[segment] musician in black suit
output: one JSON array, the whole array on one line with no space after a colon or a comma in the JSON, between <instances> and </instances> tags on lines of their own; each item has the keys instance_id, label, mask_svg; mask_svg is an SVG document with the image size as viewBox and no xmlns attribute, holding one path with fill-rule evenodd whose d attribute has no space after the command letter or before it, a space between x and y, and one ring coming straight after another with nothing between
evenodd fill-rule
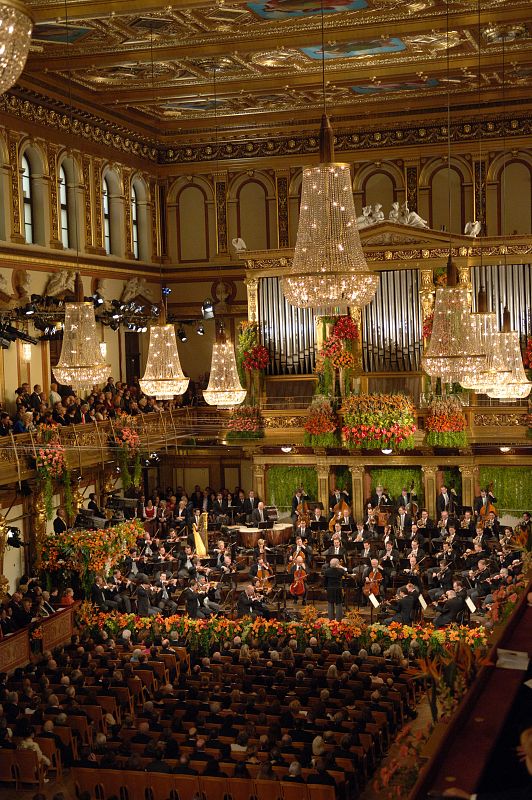
<instances>
[{"instance_id":1,"label":"musician in black suit","mask_svg":"<svg viewBox=\"0 0 532 800\"><path fill-rule=\"evenodd\" d=\"M464 608L465 604L463 598L457 596L455 591L451 589L446 592L446 600L443 606L441 607L439 615L434 620L434 626L438 628L443 627L455 621L457 617Z\"/></svg>"},{"instance_id":2,"label":"musician in black suit","mask_svg":"<svg viewBox=\"0 0 532 800\"><path fill-rule=\"evenodd\" d=\"M480 495L474 499L474 510L475 516L479 516L480 513L483 507L484 509L483 515L487 517L487 511L489 506L496 504L496 498L491 491L485 489L481 489Z\"/></svg>"},{"instance_id":3,"label":"musician in black suit","mask_svg":"<svg viewBox=\"0 0 532 800\"><path fill-rule=\"evenodd\" d=\"M392 498L386 493L381 485L377 485L375 493L371 498L371 505L373 509L375 509L382 505L392 505Z\"/></svg>"},{"instance_id":4,"label":"musician in black suit","mask_svg":"<svg viewBox=\"0 0 532 800\"><path fill-rule=\"evenodd\" d=\"M63 533L67 531L68 527L66 520L66 512L64 507L58 507L55 518L53 524L54 533L59 534Z\"/></svg>"},{"instance_id":5,"label":"musician in black suit","mask_svg":"<svg viewBox=\"0 0 532 800\"><path fill-rule=\"evenodd\" d=\"M90 493L89 495L88 510L91 510L95 516L105 518L103 511L99 507L96 501L96 493Z\"/></svg>"},{"instance_id":6,"label":"musician in black suit","mask_svg":"<svg viewBox=\"0 0 532 800\"><path fill-rule=\"evenodd\" d=\"M320 506L316 506L312 512L310 516L310 527L312 531L322 531L327 530L328 526L327 520L323 514L323 512Z\"/></svg>"},{"instance_id":7,"label":"musician in black suit","mask_svg":"<svg viewBox=\"0 0 532 800\"><path fill-rule=\"evenodd\" d=\"M248 584L238 597L237 606L237 616L240 618L246 616L250 616L254 617L258 616L262 616L268 619L270 615L268 611L265 607L262 600L256 594L254 586L252 584Z\"/></svg>"},{"instance_id":8,"label":"musician in black suit","mask_svg":"<svg viewBox=\"0 0 532 800\"><path fill-rule=\"evenodd\" d=\"M400 554L398 550L393 547L393 543L390 541L385 545L385 549L379 552L378 559L383 571L384 577L384 587L387 588L391 578L396 574L400 561Z\"/></svg>"},{"instance_id":9,"label":"musician in black suit","mask_svg":"<svg viewBox=\"0 0 532 800\"><path fill-rule=\"evenodd\" d=\"M383 621L387 625L393 622L397 622L408 625L412 623L414 607L417 599L414 595L407 592L406 588L402 587L398 589L396 601L390 601L390 606L396 613Z\"/></svg>"},{"instance_id":10,"label":"musician in black suit","mask_svg":"<svg viewBox=\"0 0 532 800\"><path fill-rule=\"evenodd\" d=\"M399 532L398 535L402 536L407 535L411 531L412 523L412 519L411 515L407 513L405 506L400 506L398 512L396 520L396 526Z\"/></svg>"},{"instance_id":11,"label":"musician in black suit","mask_svg":"<svg viewBox=\"0 0 532 800\"><path fill-rule=\"evenodd\" d=\"M411 494L404 486L401 493L397 501L397 507L400 508L400 507L407 508L411 501L411 497L416 497L415 493Z\"/></svg>"},{"instance_id":12,"label":"musician in black suit","mask_svg":"<svg viewBox=\"0 0 532 800\"><path fill-rule=\"evenodd\" d=\"M244 502L244 510L247 517L250 517L257 508L260 500L255 494L254 490L250 490L248 496Z\"/></svg>"},{"instance_id":13,"label":"musician in black suit","mask_svg":"<svg viewBox=\"0 0 532 800\"><path fill-rule=\"evenodd\" d=\"M150 584L146 582L141 582L137 587L136 593L137 603L137 614L142 617L155 616L161 613L159 609L151 605L150 592Z\"/></svg>"},{"instance_id":14,"label":"musician in black suit","mask_svg":"<svg viewBox=\"0 0 532 800\"><path fill-rule=\"evenodd\" d=\"M346 490L340 490L337 488L329 497L329 508L331 512L334 507L339 504L343 501L349 504L349 496Z\"/></svg>"},{"instance_id":15,"label":"musician in black suit","mask_svg":"<svg viewBox=\"0 0 532 800\"><path fill-rule=\"evenodd\" d=\"M190 581L188 586L183 593L183 597L187 614L193 619L209 617L209 613L203 604L204 595L198 592L198 582L194 579Z\"/></svg>"},{"instance_id":16,"label":"musician in black suit","mask_svg":"<svg viewBox=\"0 0 532 800\"><path fill-rule=\"evenodd\" d=\"M342 581L348 570L341 566L338 558L333 557L330 562L328 567L323 570L324 582L324 586L327 594L328 612L328 619L340 621L343 617L343 596Z\"/></svg>"},{"instance_id":17,"label":"musician in black suit","mask_svg":"<svg viewBox=\"0 0 532 800\"><path fill-rule=\"evenodd\" d=\"M256 525L260 523L267 522L268 518L265 509L265 505L263 501L260 501L251 513L251 522Z\"/></svg>"},{"instance_id":18,"label":"musician in black suit","mask_svg":"<svg viewBox=\"0 0 532 800\"><path fill-rule=\"evenodd\" d=\"M323 553L329 562L334 558L346 561L346 552L345 548L342 543L341 534L336 531L332 537L331 546Z\"/></svg>"}]
</instances>

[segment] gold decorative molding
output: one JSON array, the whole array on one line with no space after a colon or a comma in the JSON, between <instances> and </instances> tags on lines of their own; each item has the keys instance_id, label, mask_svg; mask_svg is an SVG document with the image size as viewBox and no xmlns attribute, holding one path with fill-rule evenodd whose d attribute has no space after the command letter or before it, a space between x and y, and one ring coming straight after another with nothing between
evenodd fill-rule
<instances>
[{"instance_id":1,"label":"gold decorative molding","mask_svg":"<svg viewBox=\"0 0 532 800\"><path fill-rule=\"evenodd\" d=\"M8 140L8 145L9 163L11 171L11 201L10 205L11 227L11 240L17 242L25 242L25 237L22 232L21 205L21 195L19 171L19 147L20 135L9 131Z\"/></svg>"},{"instance_id":2,"label":"gold decorative molding","mask_svg":"<svg viewBox=\"0 0 532 800\"><path fill-rule=\"evenodd\" d=\"M60 208L60 203L57 167L57 158L60 148L54 144L47 143L47 154L49 181L50 207L50 242L52 247L62 248Z\"/></svg>"},{"instance_id":3,"label":"gold decorative molding","mask_svg":"<svg viewBox=\"0 0 532 800\"><path fill-rule=\"evenodd\" d=\"M245 284L247 289L248 321L253 322L258 322L258 278L245 278Z\"/></svg>"},{"instance_id":4,"label":"gold decorative molding","mask_svg":"<svg viewBox=\"0 0 532 800\"><path fill-rule=\"evenodd\" d=\"M527 422L527 413L519 414L506 414L502 413L500 414L475 414L473 418L473 424L477 427L509 427L526 426Z\"/></svg>"},{"instance_id":5,"label":"gold decorative molding","mask_svg":"<svg viewBox=\"0 0 532 800\"><path fill-rule=\"evenodd\" d=\"M278 245L280 248L289 246L289 221L288 198L288 175L276 174L277 203L278 227Z\"/></svg>"},{"instance_id":6,"label":"gold decorative molding","mask_svg":"<svg viewBox=\"0 0 532 800\"><path fill-rule=\"evenodd\" d=\"M263 417L264 423L264 427L268 429L286 429L302 427L304 416L290 416L292 417L277 416L273 417L265 415Z\"/></svg>"},{"instance_id":7,"label":"gold decorative molding","mask_svg":"<svg viewBox=\"0 0 532 800\"><path fill-rule=\"evenodd\" d=\"M217 252L220 255L228 253L227 225L227 175L224 173L215 176L215 194L216 216Z\"/></svg>"}]
</instances>

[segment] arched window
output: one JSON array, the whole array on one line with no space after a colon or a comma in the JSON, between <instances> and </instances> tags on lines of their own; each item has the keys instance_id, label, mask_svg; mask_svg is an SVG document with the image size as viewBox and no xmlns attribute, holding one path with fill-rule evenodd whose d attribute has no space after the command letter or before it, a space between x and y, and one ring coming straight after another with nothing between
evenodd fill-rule
<instances>
[{"instance_id":1,"label":"arched window","mask_svg":"<svg viewBox=\"0 0 532 800\"><path fill-rule=\"evenodd\" d=\"M136 189L132 182L131 187L131 217L132 239L132 246L135 259L139 259L139 219L138 198Z\"/></svg>"},{"instance_id":2,"label":"arched window","mask_svg":"<svg viewBox=\"0 0 532 800\"><path fill-rule=\"evenodd\" d=\"M32 185L32 180L30 164L26 155L23 155L21 159L22 183L25 237L26 243L34 243L33 226L33 208Z\"/></svg>"},{"instance_id":3,"label":"arched window","mask_svg":"<svg viewBox=\"0 0 532 800\"><path fill-rule=\"evenodd\" d=\"M60 209L61 231L61 240L64 248L70 248L69 222L68 197L67 182L67 178L64 166L62 165L59 172L59 189Z\"/></svg>"},{"instance_id":4,"label":"arched window","mask_svg":"<svg viewBox=\"0 0 532 800\"><path fill-rule=\"evenodd\" d=\"M103 221L104 243L105 250L107 254L111 254L112 250L111 233L110 204L110 189L107 177L103 177L102 186Z\"/></svg>"}]
</instances>

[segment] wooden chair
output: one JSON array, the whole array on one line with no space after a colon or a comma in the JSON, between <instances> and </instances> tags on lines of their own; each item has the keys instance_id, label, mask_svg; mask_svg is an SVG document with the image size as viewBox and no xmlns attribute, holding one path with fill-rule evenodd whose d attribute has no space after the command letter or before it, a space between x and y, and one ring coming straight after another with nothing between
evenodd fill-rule
<instances>
[{"instance_id":1,"label":"wooden chair","mask_svg":"<svg viewBox=\"0 0 532 800\"><path fill-rule=\"evenodd\" d=\"M134 706L142 707L145 700L144 691L144 685L137 671L136 677L127 679L127 688L131 697L131 701L134 709ZM134 710L131 711L134 713Z\"/></svg>"},{"instance_id":2,"label":"wooden chair","mask_svg":"<svg viewBox=\"0 0 532 800\"><path fill-rule=\"evenodd\" d=\"M336 790L334 786L315 784L308 784L307 786L308 796L309 800L336 800Z\"/></svg>"},{"instance_id":3,"label":"wooden chair","mask_svg":"<svg viewBox=\"0 0 532 800\"><path fill-rule=\"evenodd\" d=\"M126 707L132 715L134 713L134 700L130 692L128 687L118 686L113 686L109 688L110 694L115 697L121 707Z\"/></svg>"},{"instance_id":4,"label":"wooden chair","mask_svg":"<svg viewBox=\"0 0 532 800\"><path fill-rule=\"evenodd\" d=\"M104 796L103 778L105 773L97 769L76 767L72 767L71 773L76 790L76 796L85 791L89 793L91 797L97 800L103 800Z\"/></svg>"},{"instance_id":5,"label":"wooden chair","mask_svg":"<svg viewBox=\"0 0 532 800\"><path fill-rule=\"evenodd\" d=\"M153 672L159 684L159 685L169 683L169 673L164 662L156 660L148 660L147 665L153 669Z\"/></svg>"},{"instance_id":6,"label":"wooden chair","mask_svg":"<svg viewBox=\"0 0 532 800\"><path fill-rule=\"evenodd\" d=\"M98 732L107 733L107 726L104 720L103 715L102 707L99 705L83 705L83 709L89 718L91 725L95 725Z\"/></svg>"},{"instance_id":7,"label":"wooden chair","mask_svg":"<svg viewBox=\"0 0 532 800\"><path fill-rule=\"evenodd\" d=\"M17 780L15 766L15 761L14 757L15 751L6 749L1 751L3 752L0 759L0 782L17 784Z\"/></svg>"},{"instance_id":8,"label":"wooden chair","mask_svg":"<svg viewBox=\"0 0 532 800\"><path fill-rule=\"evenodd\" d=\"M55 743L52 739L36 737L35 741L36 741L40 748L42 753L50 760L51 764L48 771L53 771L57 779L61 781L62 775L62 766L61 753L57 748Z\"/></svg>"},{"instance_id":9,"label":"wooden chair","mask_svg":"<svg viewBox=\"0 0 532 800\"><path fill-rule=\"evenodd\" d=\"M74 737L72 728L66 725L64 726L54 725L54 733L59 735L65 746L70 747L73 755L74 760L78 760L78 754L77 739Z\"/></svg>"},{"instance_id":10,"label":"wooden chair","mask_svg":"<svg viewBox=\"0 0 532 800\"><path fill-rule=\"evenodd\" d=\"M178 776L161 773L146 773L145 800L166 800L170 797L175 785L175 780Z\"/></svg>"},{"instance_id":11,"label":"wooden chair","mask_svg":"<svg viewBox=\"0 0 532 800\"><path fill-rule=\"evenodd\" d=\"M174 647L175 652L176 656L179 660L181 666L186 665L187 670L187 674L190 674L191 668L190 655L185 647Z\"/></svg>"},{"instance_id":12,"label":"wooden chair","mask_svg":"<svg viewBox=\"0 0 532 800\"><path fill-rule=\"evenodd\" d=\"M175 780L174 787L178 800L197 800L197 797L200 791L198 777L185 775L174 775Z\"/></svg>"},{"instance_id":13,"label":"wooden chair","mask_svg":"<svg viewBox=\"0 0 532 800\"><path fill-rule=\"evenodd\" d=\"M158 653L158 657L162 660L167 670L173 679L177 678L179 675L180 664L173 653Z\"/></svg>"},{"instance_id":14,"label":"wooden chair","mask_svg":"<svg viewBox=\"0 0 532 800\"><path fill-rule=\"evenodd\" d=\"M107 714L107 712L111 714L119 725L121 721L121 712L116 697L112 696L104 695L105 696L98 695L96 698L98 704L102 709L103 713Z\"/></svg>"},{"instance_id":15,"label":"wooden chair","mask_svg":"<svg viewBox=\"0 0 532 800\"><path fill-rule=\"evenodd\" d=\"M14 766L17 782L17 788L22 783L37 784L41 789L44 783L44 768L39 762L37 755L33 750L18 750L14 751Z\"/></svg>"},{"instance_id":16,"label":"wooden chair","mask_svg":"<svg viewBox=\"0 0 532 800\"><path fill-rule=\"evenodd\" d=\"M74 730L78 732L81 742L92 747L93 742L92 729L88 722L87 718L83 716L76 716L72 715L67 718L68 725Z\"/></svg>"},{"instance_id":17,"label":"wooden chair","mask_svg":"<svg viewBox=\"0 0 532 800\"><path fill-rule=\"evenodd\" d=\"M229 793L227 782L228 779L224 777L199 776L199 783L200 791L204 800L224 800Z\"/></svg>"},{"instance_id":18,"label":"wooden chair","mask_svg":"<svg viewBox=\"0 0 532 800\"><path fill-rule=\"evenodd\" d=\"M104 790L106 798L115 795L123 800L144 800L146 786L149 779L149 775L143 772L111 769L102 771Z\"/></svg>"},{"instance_id":19,"label":"wooden chair","mask_svg":"<svg viewBox=\"0 0 532 800\"><path fill-rule=\"evenodd\" d=\"M254 785L252 779L232 778L228 778L227 781L228 790L232 799L233 800L254 800ZM249 772L249 765L248 770Z\"/></svg>"},{"instance_id":20,"label":"wooden chair","mask_svg":"<svg viewBox=\"0 0 532 800\"><path fill-rule=\"evenodd\" d=\"M283 800L307 800L308 796L306 784L302 783L283 781L281 781L280 784Z\"/></svg>"},{"instance_id":21,"label":"wooden chair","mask_svg":"<svg viewBox=\"0 0 532 800\"><path fill-rule=\"evenodd\" d=\"M282 793L280 783L279 781L256 779L253 781L254 789L254 793L257 800L282 800Z\"/></svg>"},{"instance_id":22,"label":"wooden chair","mask_svg":"<svg viewBox=\"0 0 532 800\"><path fill-rule=\"evenodd\" d=\"M153 671L146 669L135 669L134 671L135 677L139 677L142 682L143 687L151 694L158 689L158 681ZM163 670L165 665L160 665L163 666Z\"/></svg>"}]
</instances>

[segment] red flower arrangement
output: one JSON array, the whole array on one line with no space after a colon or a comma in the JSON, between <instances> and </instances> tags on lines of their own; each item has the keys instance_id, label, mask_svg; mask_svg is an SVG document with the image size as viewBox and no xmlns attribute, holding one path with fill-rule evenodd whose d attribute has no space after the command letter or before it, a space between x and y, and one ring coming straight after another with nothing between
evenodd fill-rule
<instances>
[{"instance_id":1,"label":"red flower arrangement","mask_svg":"<svg viewBox=\"0 0 532 800\"><path fill-rule=\"evenodd\" d=\"M262 438L264 424L262 416L258 407L254 406L241 406L233 410L231 417L228 423L229 432L227 438L231 439L244 438Z\"/></svg>"},{"instance_id":2,"label":"red flower arrangement","mask_svg":"<svg viewBox=\"0 0 532 800\"><path fill-rule=\"evenodd\" d=\"M532 369L532 337L528 337L526 349L523 356L523 364L526 369Z\"/></svg>"},{"instance_id":3,"label":"red flower arrangement","mask_svg":"<svg viewBox=\"0 0 532 800\"><path fill-rule=\"evenodd\" d=\"M338 318L334 325L333 331L333 335L341 340L349 340L351 341L359 339L359 332L358 327L354 320L349 315L345 315Z\"/></svg>"},{"instance_id":4,"label":"red flower arrangement","mask_svg":"<svg viewBox=\"0 0 532 800\"><path fill-rule=\"evenodd\" d=\"M342 430L343 439L349 447L355 448L362 447L366 449L397 449L402 450L414 448L414 434L417 429L414 420L414 408L410 399L403 395L387 395L383 394L371 395L362 394L349 396L344 404L344 426Z\"/></svg>"},{"instance_id":5,"label":"red flower arrangement","mask_svg":"<svg viewBox=\"0 0 532 800\"><path fill-rule=\"evenodd\" d=\"M260 344L257 344L249 350L245 351L242 364L244 369L249 372L256 370L263 370L269 365L270 361L269 353L266 347Z\"/></svg>"},{"instance_id":6,"label":"red flower arrangement","mask_svg":"<svg viewBox=\"0 0 532 800\"><path fill-rule=\"evenodd\" d=\"M434 318L434 314L432 313L424 320L422 330L422 335L423 339L429 339L432 333Z\"/></svg>"},{"instance_id":7,"label":"red flower arrangement","mask_svg":"<svg viewBox=\"0 0 532 800\"><path fill-rule=\"evenodd\" d=\"M461 447L467 445L467 437L466 432L467 422L460 403L456 397L434 398L431 403L425 425L427 431L426 442L430 446L453 447Z\"/></svg>"},{"instance_id":8,"label":"red flower arrangement","mask_svg":"<svg viewBox=\"0 0 532 800\"><path fill-rule=\"evenodd\" d=\"M338 419L333 410L332 405L329 399L322 396L316 396L313 400L309 409L309 414L304 425L305 432L304 441L306 445L326 447L338 445L338 438L337 434L338 424Z\"/></svg>"}]
</instances>

